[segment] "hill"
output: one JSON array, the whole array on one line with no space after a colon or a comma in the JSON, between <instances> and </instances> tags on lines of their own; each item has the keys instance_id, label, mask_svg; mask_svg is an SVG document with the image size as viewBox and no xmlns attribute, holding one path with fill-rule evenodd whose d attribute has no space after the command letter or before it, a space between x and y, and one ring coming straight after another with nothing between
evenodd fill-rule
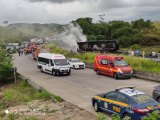
<instances>
[{"instance_id":1,"label":"hill","mask_svg":"<svg viewBox=\"0 0 160 120\"><path fill-rule=\"evenodd\" d=\"M65 25L53 24L54 23L48 24L42 24L36 23L32 24L26 23L17 23L15 24L11 24L5 27L1 26L0 27L0 40L2 43L2 37L5 42L17 42L29 40L29 39L34 37L43 38L47 36L50 36L54 34L52 33L59 32L63 31L63 26Z\"/></svg>"}]
</instances>

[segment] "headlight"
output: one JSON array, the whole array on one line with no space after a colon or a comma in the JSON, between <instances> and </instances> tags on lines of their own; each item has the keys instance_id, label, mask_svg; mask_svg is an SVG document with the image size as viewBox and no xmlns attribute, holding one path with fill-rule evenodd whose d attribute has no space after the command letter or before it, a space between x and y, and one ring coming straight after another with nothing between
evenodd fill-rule
<instances>
[{"instance_id":1,"label":"headlight","mask_svg":"<svg viewBox=\"0 0 160 120\"><path fill-rule=\"evenodd\" d=\"M123 73L121 69L119 68L118 67L118 72Z\"/></svg>"}]
</instances>

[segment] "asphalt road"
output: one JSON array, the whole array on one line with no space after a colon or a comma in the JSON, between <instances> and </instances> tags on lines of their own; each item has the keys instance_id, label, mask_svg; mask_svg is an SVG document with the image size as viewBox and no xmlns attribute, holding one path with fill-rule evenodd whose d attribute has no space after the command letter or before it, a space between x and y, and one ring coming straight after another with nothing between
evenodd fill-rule
<instances>
[{"instance_id":1,"label":"asphalt road","mask_svg":"<svg viewBox=\"0 0 160 120\"><path fill-rule=\"evenodd\" d=\"M90 112L94 113L94 111L91 105L91 99L95 94L107 92L111 91L120 86L136 86L136 88L145 92L151 95L153 90L153 87L159 83L144 80L140 79L135 79L135 78L123 80L116 80L112 78L103 75L99 76L91 69L77 70L72 70L71 75L69 76L56 76L56 77L46 73L41 73L38 69L36 63L37 62L33 60L31 56L22 56L14 55L14 64L17 68L19 73L28 78L34 82L41 87L52 93L60 96L67 101L72 103Z\"/></svg>"}]
</instances>

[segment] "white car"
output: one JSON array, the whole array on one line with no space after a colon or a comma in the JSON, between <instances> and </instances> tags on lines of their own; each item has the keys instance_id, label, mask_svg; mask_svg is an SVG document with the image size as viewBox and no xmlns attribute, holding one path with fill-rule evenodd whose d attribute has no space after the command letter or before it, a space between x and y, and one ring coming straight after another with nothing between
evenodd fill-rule
<instances>
[{"instance_id":1,"label":"white car","mask_svg":"<svg viewBox=\"0 0 160 120\"><path fill-rule=\"evenodd\" d=\"M85 67L85 63L80 60L76 58L69 58L68 61L70 65L70 67L75 69L78 68L84 69Z\"/></svg>"}]
</instances>

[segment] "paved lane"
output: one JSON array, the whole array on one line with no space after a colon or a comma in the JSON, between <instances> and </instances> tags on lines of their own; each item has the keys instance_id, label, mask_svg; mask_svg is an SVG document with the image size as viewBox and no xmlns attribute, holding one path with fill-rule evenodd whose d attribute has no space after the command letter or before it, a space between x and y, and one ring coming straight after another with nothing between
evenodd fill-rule
<instances>
[{"instance_id":1,"label":"paved lane","mask_svg":"<svg viewBox=\"0 0 160 120\"><path fill-rule=\"evenodd\" d=\"M18 72L26 77L30 78L30 79L38 85L42 87L50 92L60 96L67 101L72 103L86 110L94 113L94 112L91 105L91 100L92 96L98 93L109 92L107 91L113 90L119 86L136 86L136 88L145 92L149 94L151 94L154 86L158 84L159 83L148 81L146 81L141 79L137 79L133 78L129 80L116 80L112 78L105 76L98 76L94 71L90 69L80 70L72 70L72 72L70 76L62 76L64 77L56 76L56 77L45 73L41 73L37 68L36 63L36 61L32 60L31 56L20 56L15 55L14 58L14 65L18 68Z\"/></svg>"}]
</instances>

